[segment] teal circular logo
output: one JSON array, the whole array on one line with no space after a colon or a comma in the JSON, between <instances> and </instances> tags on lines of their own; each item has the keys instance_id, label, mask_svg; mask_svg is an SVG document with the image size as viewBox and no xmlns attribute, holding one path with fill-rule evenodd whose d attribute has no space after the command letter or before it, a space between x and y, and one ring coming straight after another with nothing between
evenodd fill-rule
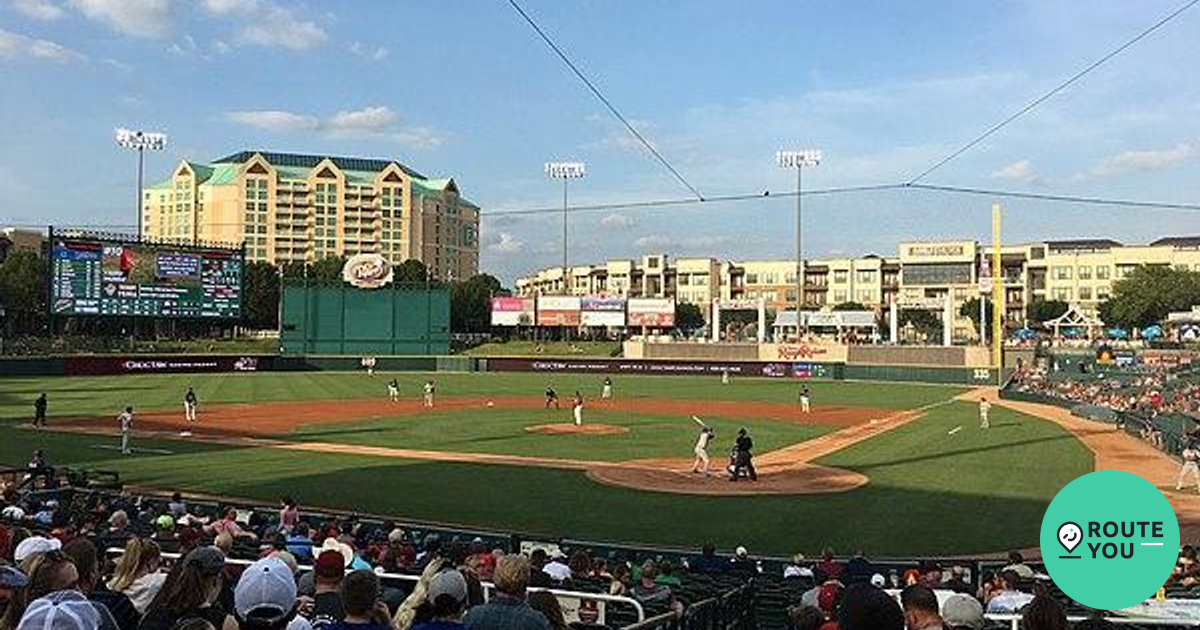
<instances>
[{"instance_id":1,"label":"teal circular logo","mask_svg":"<svg viewBox=\"0 0 1200 630\"><path fill-rule=\"evenodd\" d=\"M1064 593L1081 604L1100 610L1114 610L1128 608L1154 596L1170 577L1178 556L1180 537L1177 518L1168 500L1154 485L1137 475L1122 471L1110 470L1090 473L1073 481L1061 490L1048 507L1041 526L1040 549L1049 575Z\"/></svg>"}]
</instances>

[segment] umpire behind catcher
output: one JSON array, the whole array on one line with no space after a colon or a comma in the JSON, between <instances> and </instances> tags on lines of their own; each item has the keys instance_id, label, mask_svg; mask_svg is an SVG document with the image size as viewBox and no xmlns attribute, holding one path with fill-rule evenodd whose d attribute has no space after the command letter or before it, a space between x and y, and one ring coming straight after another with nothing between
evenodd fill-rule
<instances>
[{"instance_id":1,"label":"umpire behind catcher","mask_svg":"<svg viewBox=\"0 0 1200 630\"><path fill-rule=\"evenodd\" d=\"M734 467L731 481L736 481L744 475L748 476L751 481L757 481L757 475L753 463L753 457L752 453L753 443L752 439L748 434L745 427L738 430L738 435L735 441L734 458Z\"/></svg>"}]
</instances>

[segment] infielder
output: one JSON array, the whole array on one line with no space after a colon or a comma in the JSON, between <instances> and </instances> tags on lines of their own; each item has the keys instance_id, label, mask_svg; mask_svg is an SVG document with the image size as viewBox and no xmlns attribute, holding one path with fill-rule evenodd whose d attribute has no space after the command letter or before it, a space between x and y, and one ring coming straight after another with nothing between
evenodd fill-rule
<instances>
[{"instance_id":1,"label":"infielder","mask_svg":"<svg viewBox=\"0 0 1200 630\"><path fill-rule=\"evenodd\" d=\"M121 436L121 454L126 455L131 453L129 445L130 435L133 419L133 406L127 406L124 412L120 414L117 418L120 424Z\"/></svg>"},{"instance_id":2,"label":"infielder","mask_svg":"<svg viewBox=\"0 0 1200 630\"><path fill-rule=\"evenodd\" d=\"M1193 476L1196 481L1198 491L1200 491L1200 451L1194 445L1189 442L1181 453L1183 460L1182 464L1176 485L1176 490L1181 490L1185 479L1189 474Z\"/></svg>"},{"instance_id":3,"label":"infielder","mask_svg":"<svg viewBox=\"0 0 1200 630\"><path fill-rule=\"evenodd\" d=\"M605 400L610 400L612 397L612 382L610 377L606 377L603 382L602 393L601 398Z\"/></svg>"},{"instance_id":4,"label":"infielder","mask_svg":"<svg viewBox=\"0 0 1200 630\"><path fill-rule=\"evenodd\" d=\"M388 383L387 388L390 401L395 402L399 401L399 388L397 379L393 378Z\"/></svg>"},{"instance_id":5,"label":"infielder","mask_svg":"<svg viewBox=\"0 0 1200 630\"><path fill-rule=\"evenodd\" d=\"M983 429L990 428L989 413L991 406L990 402L985 398L981 398L979 405L980 427Z\"/></svg>"},{"instance_id":6,"label":"infielder","mask_svg":"<svg viewBox=\"0 0 1200 630\"><path fill-rule=\"evenodd\" d=\"M555 409L560 409L560 406L558 396L556 392L553 388L548 386L545 392L545 408L548 409L553 405Z\"/></svg>"},{"instance_id":7,"label":"infielder","mask_svg":"<svg viewBox=\"0 0 1200 630\"><path fill-rule=\"evenodd\" d=\"M582 412L584 404L581 393L577 390L573 398L572 405L575 426L582 426Z\"/></svg>"},{"instance_id":8,"label":"infielder","mask_svg":"<svg viewBox=\"0 0 1200 630\"><path fill-rule=\"evenodd\" d=\"M810 412L810 391L808 385L803 385L799 393L799 401L801 405L802 412L806 414Z\"/></svg>"},{"instance_id":9,"label":"infielder","mask_svg":"<svg viewBox=\"0 0 1200 630\"><path fill-rule=\"evenodd\" d=\"M729 369L723 369L721 375L721 381L723 385L729 384L730 380Z\"/></svg>"},{"instance_id":10,"label":"infielder","mask_svg":"<svg viewBox=\"0 0 1200 630\"><path fill-rule=\"evenodd\" d=\"M435 388L433 380L427 380L424 386L424 392L423 407L431 409L434 407Z\"/></svg>"},{"instance_id":11,"label":"infielder","mask_svg":"<svg viewBox=\"0 0 1200 630\"><path fill-rule=\"evenodd\" d=\"M185 394L184 399L185 420L189 423L188 427L181 431L180 435L187 438L193 434L191 428L197 420L197 398L192 387L189 386Z\"/></svg>"},{"instance_id":12,"label":"infielder","mask_svg":"<svg viewBox=\"0 0 1200 630\"><path fill-rule=\"evenodd\" d=\"M702 472L706 478L710 477L709 466L709 459L706 448L715 435L715 431L704 423L699 417L692 415L691 417L701 428L694 450L695 459L693 465L692 473L697 473Z\"/></svg>"}]
</instances>

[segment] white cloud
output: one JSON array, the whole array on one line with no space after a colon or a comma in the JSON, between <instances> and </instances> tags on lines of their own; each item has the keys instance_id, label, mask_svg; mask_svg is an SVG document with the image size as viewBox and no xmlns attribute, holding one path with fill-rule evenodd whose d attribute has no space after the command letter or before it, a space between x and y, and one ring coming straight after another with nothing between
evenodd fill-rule
<instances>
[{"instance_id":1,"label":"white cloud","mask_svg":"<svg viewBox=\"0 0 1200 630\"><path fill-rule=\"evenodd\" d=\"M328 38L326 31L314 21L298 15L294 8L285 7L266 0L204 0L202 7L213 16L236 17L240 23L249 23L239 31L235 40L237 44L270 47L280 47L296 50L308 49L324 44ZM227 51L218 49L223 54Z\"/></svg>"},{"instance_id":2,"label":"white cloud","mask_svg":"<svg viewBox=\"0 0 1200 630\"><path fill-rule=\"evenodd\" d=\"M614 230L627 229L635 226L637 221L625 214L614 213L605 216L599 222L601 227Z\"/></svg>"},{"instance_id":3,"label":"white cloud","mask_svg":"<svg viewBox=\"0 0 1200 630\"><path fill-rule=\"evenodd\" d=\"M124 62L111 58L105 58L100 62L122 72L131 72L134 70L133 66Z\"/></svg>"},{"instance_id":4,"label":"white cloud","mask_svg":"<svg viewBox=\"0 0 1200 630\"><path fill-rule=\"evenodd\" d=\"M45 21L51 21L61 18L64 14L63 9L57 5L46 0L10 0L12 7L19 12L29 18Z\"/></svg>"},{"instance_id":5,"label":"white cloud","mask_svg":"<svg viewBox=\"0 0 1200 630\"><path fill-rule=\"evenodd\" d=\"M322 124L323 129L332 135L339 136L364 136L377 135L387 131L395 125L399 119L397 114L385 106L375 106L353 111L340 111Z\"/></svg>"},{"instance_id":6,"label":"white cloud","mask_svg":"<svg viewBox=\"0 0 1200 630\"><path fill-rule=\"evenodd\" d=\"M421 126L401 129L396 135L398 140L403 144L414 149L432 149L441 146L450 135L446 133L429 127Z\"/></svg>"},{"instance_id":7,"label":"white cloud","mask_svg":"<svg viewBox=\"0 0 1200 630\"><path fill-rule=\"evenodd\" d=\"M0 29L0 59L16 59L25 57L50 60L61 63L82 62L88 60L83 54L52 41L30 37L2 29Z\"/></svg>"},{"instance_id":8,"label":"white cloud","mask_svg":"<svg viewBox=\"0 0 1200 630\"><path fill-rule=\"evenodd\" d=\"M707 236L647 235L634 240L634 245L640 248L647 249L672 250L698 250L727 244L730 240L726 237L714 236Z\"/></svg>"},{"instance_id":9,"label":"white cloud","mask_svg":"<svg viewBox=\"0 0 1200 630\"><path fill-rule=\"evenodd\" d=\"M218 54L223 55L228 54L233 49L230 45L223 41L219 39L213 41L212 46L213 50Z\"/></svg>"},{"instance_id":10,"label":"white cloud","mask_svg":"<svg viewBox=\"0 0 1200 630\"><path fill-rule=\"evenodd\" d=\"M1039 184L1044 183L1044 179L1037 172L1030 160L1026 159L1011 163L991 173L990 177L994 179L1006 180L1014 182Z\"/></svg>"},{"instance_id":11,"label":"white cloud","mask_svg":"<svg viewBox=\"0 0 1200 630\"><path fill-rule=\"evenodd\" d=\"M1159 150L1133 150L1121 152L1101 159L1092 170L1092 174L1098 176L1106 176L1117 175L1132 172L1159 172L1168 170L1200 154L1195 144L1185 142L1177 144L1174 148Z\"/></svg>"},{"instance_id":12,"label":"white cloud","mask_svg":"<svg viewBox=\"0 0 1200 630\"><path fill-rule=\"evenodd\" d=\"M489 233L489 236L484 238L484 246L487 251L499 254L515 254L525 251L525 243L510 233L501 231L496 233Z\"/></svg>"},{"instance_id":13,"label":"white cloud","mask_svg":"<svg viewBox=\"0 0 1200 630\"><path fill-rule=\"evenodd\" d=\"M373 50L359 41L355 41L347 46L347 51L356 56L372 61L380 61L388 57L390 53L388 48L381 46L375 47Z\"/></svg>"},{"instance_id":14,"label":"white cloud","mask_svg":"<svg viewBox=\"0 0 1200 630\"><path fill-rule=\"evenodd\" d=\"M234 13L250 13L257 10L257 0L204 0L203 5L206 10L215 15L226 15Z\"/></svg>"},{"instance_id":15,"label":"white cloud","mask_svg":"<svg viewBox=\"0 0 1200 630\"><path fill-rule=\"evenodd\" d=\"M253 110L229 112L226 116L230 121L274 132L285 133L317 130L320 125L320 121L314 117L278 110Z\"/></svg>"},{"instance_id":16,"label":"white cloud","mask_svg":"<svg viewBox=\"0 0 1200 630\"><path fill-rule=\"evenodd\" d=\"M89 19L107 24L119 32L137 37L158 38L165 36L169 32L171 25L171 0L70 0L70 4Z\"/></svg>"}]
</instances>

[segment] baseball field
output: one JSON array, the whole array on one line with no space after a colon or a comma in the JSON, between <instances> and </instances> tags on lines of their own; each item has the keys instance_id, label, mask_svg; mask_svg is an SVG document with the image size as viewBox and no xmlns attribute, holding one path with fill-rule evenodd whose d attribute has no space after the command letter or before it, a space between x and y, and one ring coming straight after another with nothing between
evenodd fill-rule
<instances>
[{"instance_id":1,"label":"baseball field","mask_svg":"<svg viewBox=\"0 0 1200 630\"><path fill-rule=\"evenodd\" d=\"M709 540L721 546L745 545L757 553L815 553L827 545L843 553L860 548L878 556L981 554L1035 546L1042 512L1059 488L1093 468L1092 453L1058 424L996 406L989 430L979 429L976 404L958 398L963 388L911 384L811 381L812 412L801 412L796 381L739 377L724 385L715 377L613 376L614 398L600 400L602 376L565 374L281 373L0 379L0 462L22 465L34 448L44 448L51 464L120 471L123 482L137 487L271 501L290 494L306 505L525 533L618 542L694 546ZM744 426L753 437L760 481L732 483L721 475L737 430ZM690 416L697 415L717 432L709 451L715 477L690 473L698 428ZM136 408L132 455L120 455L116 416L127 404ZM184 438L183 393L191 385L201 401L193 437ZM33 398L44 391L49 397L49 429L29 429ZM578 389L585 397L582 428L572 424L570 398ZM423 408L420 391L428 380L436 385L435 407ZM557 389L562 409L545 409L546 387ZM386 383L399 380L401 400L388 401Z\"/></svg>"}]
</instances>

